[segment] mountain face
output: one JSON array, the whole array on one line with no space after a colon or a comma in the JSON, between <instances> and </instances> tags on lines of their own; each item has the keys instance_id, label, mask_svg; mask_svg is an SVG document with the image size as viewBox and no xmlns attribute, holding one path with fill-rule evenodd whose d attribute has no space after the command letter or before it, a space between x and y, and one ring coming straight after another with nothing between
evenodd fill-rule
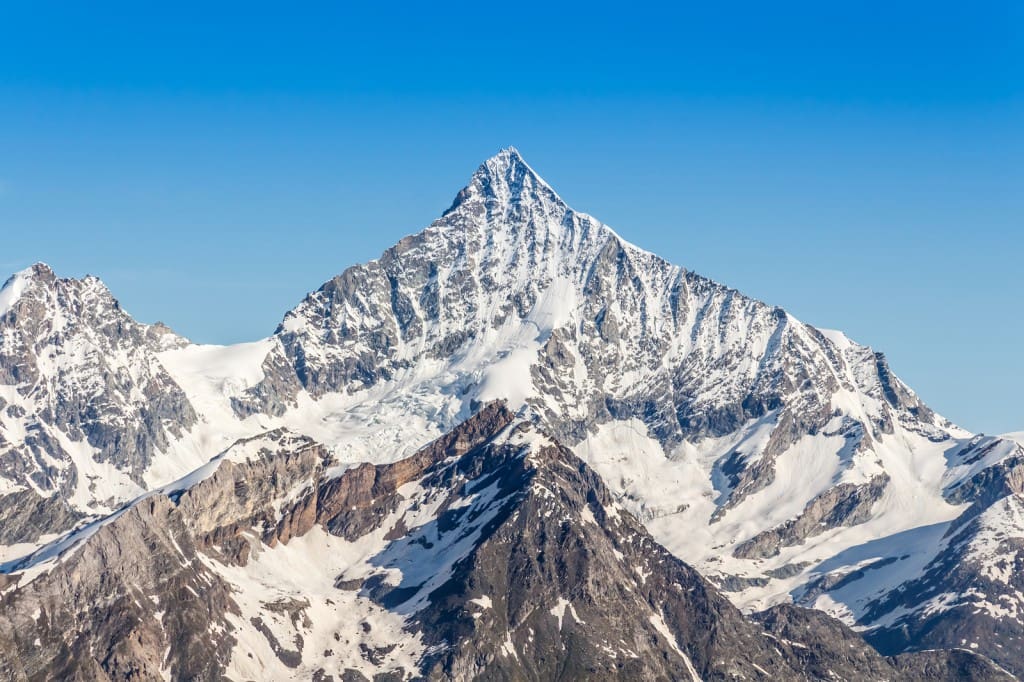
<instances>
[{"instance_id":1,"label":"mountain face","mask_svg":"<svg viewBox=\"0 0 1024 682\"><path fill-rule=\"evenodd\" d=\"M587 485L605 495L684 568L693 567L746 613L791 603L819 609L858 629L886 655L931 648L974 650L1022 674L1013 562L1024 535L1013 512L1024 489L1024 451L1015 440L972 435L936 414L893 374L883 355L834 331L822 330L633 246L598 221L567 206L512 148L483 163L441 218L369 263L349 268L298 303L268 339L226 347L193 345L161 326L132 321L97 279L63 280L40 264L12 278L0 294L0 546L9 589L20 593L41 579L23 567L44 565L96 529L120 528L146 504L161 506L190 535L197 557L260 574L217 573L234 596L211 605L228 649L249 652L230 675L253 676L260 665L281 665L313 635L275 626L283 612L257 594L294 563L325 558L291 553L296 542L308 553L362 540L373 519L358 520L359 536L320 514L318 491L281 537L265 534L283 520L301 479L309 492L385 466L403 467L495 399L507 402L521 435L543 433L567 471L565 448L587 465ZM468 676L478 663L424 654L446 641L490 641L450 611L401 610L386 576L353 592L371 627L360 640L371 657L411 674ZM281 438L318 451L301 468L285 492L248 483L238 455L256 446L282 452ZM176 491L205 489L224 470L236 471L246 502L226 494L206 512L220 525L194 529ZM583 546L589 557L611 541L577 519L570 513L573 544L537 545L533 535L501 525L507 546L554 558ZM606 642L625 663L627 648L645 661L601 674L676 678L679 668L655 666L649 659L680 661L661 644L639 647L651 632L629 626L629 646ZM544 579L529 572L532 589L570 600L580 619L563 610L559 623L595 622L614 629L613 609L639 609L631 594L591 615ZM768 620L736 628L821 628L837 639L858 637L832 622L779 606ZM516 562L477 528L466 536L496 565ZM590 635L562 644L592 665L602 660ZM817 663L780 654L765 669L808 671ZM685 650L704 679L732 669L699 662L719 655ZM500 675L546 677L532 657ZM519 583L505 579L486 597L508 604ZM600 579L631 584L614 562L602 562ZM448 552L437 537L417 540L430 556ZM364 656L352 655L345 666L372 674ZM679 643L692 635L659 613ZM324 674L340 669L337 660L322 655ZM916 660L930 671L957 662ZM445 522L464 529L473 526L462 515ZM493 443L486 449L499 461L506 449ZM302 604L301 589L279 595ZM339 604L332 584L317 589ZM518 610L497 625L529 618ZM189 657L222 662L222 652ZM416 639L397 634L413 622ZM509 649L521 653L526 643L514 638Z\"/></svg>"},{"instance_id":2,"label":"mountain face","mask_svg":"<svg viewBox=\"0 0 1024 682\"><path fill-rule=\"evenodd\" d=\"M80 280L58 279L46 265L38 264L8 279L0 295L0 507L0 542L9 543L35 540L41 532L63 530L86 510L110 510L145 488L142 475L157 454L196 422L196 415L185 394L155 358L159 352L188 344L162 325L140 325L124 312L105 286L93 276ZM15 522L16 516L32 509L31 518Z\"/></svg>"},{"instance_id":3,"label":"mountain face","mask_svg":"<svg viewBox=\"0 0 1024 682\"><path fill-rule=\"evenodd\" d=\"M595 472L568 450L496 402L411 457L389 465L359 465L335 476L322 446L278 430L237 444L204 472L146 497L67 542L61 553L46 548L21 566L40 576L4 597L0 615L0 669L8 678L159 679L271 678L276 679L584 679L920 679L926 670L930 679L1012 679L989 662L968 652L908 654L886 659L838 622L791 606L748 620L698 573L655 543L635 518L618 506Z\"/></svg>"},{"instance_id":4,"label":"mountain face","mask_svg":"<svg viewBox=\"0 0 1024 682\"><path fill-rule=\"evenodd\" d=\"M842 433L867 444L899 425L940 440L948 423L936 417L889 371L883 356L846 342L835 343L787 314L682 269L624 242L608 227L568 207L511 149L486 162L440 220L385 252L380 260L344 271L288 313L276 333L302 387L314 397L337 392L355 394L393 382L403 386L444 382L475 398L512 392L569 443L578 444L604 423L637 419L666 447L731 434L757 418L783 425L772 448L780 450L809 429L823 429L833 416L829 398L847 392L861 403L858 424L841 424ZM731 500L749 494L756 486L745 473L752 457L737 456L728 467L725 495ZM267 378L249 396L268 395L273 378Z\"/></svg>"},{"instance_id":5,"label":"mountain face","mask_svg":"<svg viewBox=\"0 0 1024 682\"><path fill-rule=\"evenodd\" d=\"M988 651L993 659L1008 670L1024 671L1024 628L1021 617L1024 606L1024 496L1011 494L994 501L977 515L951 527L943 539L942 549L924 568L922 573L901 584L900 589L880 596L868 604L865 620L876 625L870 633L870 641L883 652L895 652L913 648L967 648Z\"/></svg>"}]
</instances>

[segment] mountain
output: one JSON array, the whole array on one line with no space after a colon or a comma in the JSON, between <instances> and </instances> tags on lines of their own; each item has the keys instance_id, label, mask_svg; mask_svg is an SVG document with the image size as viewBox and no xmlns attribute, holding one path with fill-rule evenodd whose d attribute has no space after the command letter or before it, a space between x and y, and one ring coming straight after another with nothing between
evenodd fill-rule
<instances>
[{"instance_id":1,"label":"mountain","mask_svg":"<svg viewBox=\"0 0 1024 682\"><path fill-rule=\"evenodd\" d=\"M93 527L122 504L213 466L209 461L264 433L285 433L323 445L335 471L361 464L397 464L495 400L581 458L603 482L618 508L633 515L668 553L694 567L748 614L791 602L821 610L860 630L886 654L938 647L975 649L1016 673L1024 672L1012 649L1019 644L1015 584L991 580L990 562L979 561L968 538L1001 535L998 553L1010 551L1024 535L1001 510L1020 501L1024 452L1014 438L975 436L936 414L891 371L883 355L834 331L820 329L633 246L597 220L572 209L510 148L483 163L441 218L384 252L380 259L344 271L299 302L268 339L226 347L193 345L159 326L140 325L125 314L96 279L58 280L41 265L12 279L0 293L1 397L38 395L0 416L0 475L6 483L4 571L11 572L21 558L53 546L54 534ZM33 485L35 471L65 482L77 471L89 484ZM20 342L56 327L60 343ZM52 440L67 454L49 455Z\"/></svg>"},{"instance_id":2,"label":"mountain","mask_svg":"<svg viewBox=\"0 0 1024 682\"><path fill-rule=\"evenodd\" d=\"M745 618L698 573L655 543L635 518L617 505L594 471L564 447L498 403L488 404L463 424L409 458L387 465L366 464L333 474L321 445L277 431L238 444L200 475L143 498L56 551L44 550L20 567L42 575L4 598L0 621L0 668L9 678L174 679L352 679L616 679L919 679L926 670L931 679L1013 679L983 658L967 653L879 655L855 634L822 614L813 619L794 606L761 615L764 626Z\"/></svg>"},{"instance_id":3,"label":"mountain","mask_svg":"<svg viewBox=\"0 0 1024 682\"><path fill-rule=\"evenodd\" d=\"M187 345L186 341L162 325L143 325L132 320L98 278L59 279L47 265L37 264L9 278L0 293L0 508L0 543L35 541L42 532L65 530L86 511L109 511L146 488L144 474L157 454L196 422L196 415L184 393L156 359L158 352Z\"/></svg>"}]
</instances>

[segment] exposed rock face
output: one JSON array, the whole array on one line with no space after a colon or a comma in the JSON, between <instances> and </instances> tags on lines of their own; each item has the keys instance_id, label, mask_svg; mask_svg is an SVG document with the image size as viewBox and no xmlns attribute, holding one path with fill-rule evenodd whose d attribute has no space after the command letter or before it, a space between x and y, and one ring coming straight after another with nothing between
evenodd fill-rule
<instances>
[{"instance_id":1,"label":"exposed rock face","mask_svg":"<svg viewBox=\"0 0 1024 682\"><path fill-rule=\"evenodd\" d=\"M144 325L133 321L95 276L77 280L57 278L47 266L40 263L10 278L3 288L5 303L0 313L0 415L0 484L9 491L27 489L42 497L60 495L80 511L114 506L142 489L142 475L156 454L197 420L188 398L155 358L158 351L188 343L161 325ZM66 528L58 517L51 517L56 526L34 523L51 531ZM33 533L29 524L16 534L26 538ZM111 481L110 469L124 476Z\"/></svg>"},{"instance_id":2,"label":"exposed rock face","mask_svg":"<svg viewBox=\"0 0 1024 682\"><path fill-rule=\"evenodd\" d=\"M74 510L62 496L54 495L43 497L30 490L21 490L10 494L0 497L0 544L9 544L33 542L42 535L57 530L70 528L82 517L81 513Z\"/></svg>"},{"instance_id":3,"label":"exposed rock face","mask_svg":"<svg viewBox=\"0 0 1024 682\"><path fill-rule=\"evenodd\" d=\"M136 505L92 535L78 550L44 575L3 594L0 610L0 677L11 680L54 679L106 680L161 679L166 673L175 679L218 680L233 643L224 618L234 607L226 584L200 562L194 543L177 509L168 498L156 495Z\"/></svg>"},{"instance_id":4,"label":"exposed rock face","mask_svg":"<svg viewBox=\"0 0 1024 682\"><path fill-rule=\"evenodd\" d=\"M412 506L437 498L443 511L428 523L405 529L405 523L393 525L387 545L374 558L379 571L361 579L361 592L384 606L410 614L410 627L420 632L427 649L420 668L431 679L680 679L736 675L761 676L756 667L796 674L746 619L694 571L656 545L628 512L619 512L597 475L565 448L535 433L535 427L521 422L501 437L489 439L453 459L438 460L418 472L422 494L411 498ZM329 529L357 538L406 517L392 500L404 478L392 466L374 467L374 476L359 475L365 482L394 479L395 487L373 484L371 500L383 501L370 516L348 493L337 505L341 514L324 520ZM426 582L404 577L397 585L386 582L387 573L412 554L449 573L428 573ZM511 413L498 411L497 427L511 422ZM473 537L473 546L464 549L457 538ZM377 518L377 525L352 522Z\"/></svg>"},{"instance_id":5,"label":"exposed rock face","mask_svg":"<svg viewBox=\"0 0 1024 682\"><path fill-rule=\"evenodd\" d=\"M878 518L898 514L908 526L953 518L954 509L941 505L927 519L908 518L893 500L918 496L933 484L904 474L906 452L921 449L938 461L964 434L927 408L891 371L883 355L833 332L822 332L773 307L673 265L620 239L609 227L571 208L510 148L483 164L446 213L423 232L406 238L372 262L346 269L287 313L276 333L279 343L263 362L263 379L232 401L237 414L285 412L304 392L323 401L343 394L350 404L370 405L360 424L375 423L384 413L399 421L412 412L443 432L488 398L502 398L585 457L609 481L621 501L647 522L673 518L682 539L659 535L671 550L717 575L745 572L744 579L784 594L773 576L751 576L752 564L716 570L720 554L747 560L782 557L783 548L811 545L828 531L875 521L889 533L895 522ZM631 429L657 443L659 461L621 465L609 461L604 434L608 427ZM655 469L686 484L655 496L662 482L646 479ZM712 523L714 540L694 550L687 539L703 534ZM816 472L816 481L796 482L794 465ZM770 498L784 498L797 508L765 504ZM813 450L815 463L800 459Z\"/></svg>"},{"instance_id":6,"label":"exposed rock face","mask_svg":"<svg viewBox=\"0 0 1024 682\"><path fill-rule=\"evenodd\" d=\"M272 545L276 540L289 538L296 531L283 521L278 521L279 507L288 496L308 494L314 487L330 457L324 447L308 438L279 429L259 436L240 441L225 453L210 477L178 494L172 493L199 547L212 556L225 563L244 565L247 561L255 528L264 528L264 540Z\"/></svg>"},{"instance_id":7,"label":"exposed rock face","mask_svg":"<svg viewBox=\"0 0 1024 682\"><path fill-rule=\"evenodd\" d=\"M858 634L838 621L820 612L789 605L781 605L754 615L754 620L763 625L774 638L778 646L798 661L800 669L810 678L825 680L893 679L922 680L1015 679L984 659L962 650L916 652L885 657L866 644ZM834 653L824 658L819 658L822 651Z\"/></svg>"},{"instance_id":8,"label":"exposed rock face","mask_svg":"<svg viewBox=\"0 0 1024 682\"><path fill-rule=\"evenodd\" d=\"M4 587L0 617L0 671L7 679L239 679L256 670L275 679L738 679L820 679L829 669L845 679L1010 679L984 659L969 653L881 657L849 630L824 615L791 607L759 618L765 627L742 616L711 584L656 543L628 512L619 508L597 474L567 449L493 402L468 421L408 459L387 465L363 465L335 477L321 446L279 430L240 443L194 475L47 549L22 565L22 582ZM319 537L345 557L337 574L331 560L308 561ZM289 586L261 582L290 571L307 574ZM280 574L282 563L300 561Z\"/></svg>"},{"instance_id":9,"label":"exposed rock face","mask_svg":"<svg viewBox=\"0 0 1024 682\"><path fill-rule=\"evenodd\" d=\"M979 511L1008 495L1024 493L1024 447L1014 442L998 438L977 436L951 456L952 462L958 469L967 470L952 478L953 482L945 490L946 498L954 503L972 502L975 507L975 511Z\"/></svg>"},{"instance_id":10,"label":"exposed rock face","mask_svg":"<svg viewBox=\"0 0 1024 682\"><path fill-rule=\"evenodd\" d=\"M918 572L868 601L856 619L871 643L885 653L933 649L967 648L984 653L1016 676L1024 674L1024 658L1021 654L1024 637L1024 526L1024 454L1019 444L1004 439L978 436L949 453L950 466L945 493L948 500L970 506L946 528L935 552Z\"/></svg>"},{"instance_id":11,"label":"exposed rock face","mask_svg":"<svg viewBox=\"0 0 1024 682\"><path fill-rule=\"evenodd\" d=\"M562 446L533 443L528 454L492 445L485 461L466 473L475 479L474 490L492 485L515 492L506 509L490 522L489 537L458 565L450 580L430 595L429 605L413 619L422 626L426 642L444 649L424 662L430 677L469 679L820 679L827 670L842 671L836 679L917 679L914 669L926 667L912 655L900 666L881 657L856 634L820 612L810 616L826 625L811 632L789 632L785 648L742 616L703 578L655 543L631 515L618 509L597 475ZM958 674L969 669L980 679L1007 679L990 664L969 654L962 665L951 661L946 672L931 679L964 679ZM821 656L820 667L808 665L807 656ZM453 466L465 471L472 453ZM405 541L416 542L430 532L419 531Z\"/></svg>"},{"instance_id":12,"label":"exposed rock face","mask_svg":"<svg viewBox=\"0 0 1024 682\"><path fill-rule=\"evenodd\" d=\"M740 471L760 458L763 468L798 437L823 427L830 417L829 396L843 389L858 391L879 403L864 427L876 433L889 432L897 420L940 437L933 414L889 370L884 358L859 345L840 350L816 329L799 323L786 313L671 264L624 241L602 223L569 207L511 148L482 165L445 215L419 234L405 238L374 262L353 267L326 283L286 315L277 332L286 355L303 387L316 397L336 391L357 392L398 377L401 372L439 358L458 373L460 355L481 356L483 363L495 363L513 337L529 352L522 367L531 384L526 397L548 429L572 445L609 419L640 418L663 444L733 433L752 420L777 411L779 427L770 452L752 454L736 463ZM275 371L251 395L274 393L273 383L296 390ZM535 344L525 344L524 327Z\"/></svg>"},{"instance_id":13,"label":"exposed rock face","mask_svg":"<svg viewBox=\"0 0 1024 682\"><path fill-rule=\"evenodd\" d=\"M263 379L256 385L248 389L241 396L231 396L231 406L236 416L243 419L251 415L261 413L279 417L286 413L289 409L297 406L296 396L303 390L293 365L280 353L270 353L264 360L262 366Z\"/></svg>"}]
</instances>

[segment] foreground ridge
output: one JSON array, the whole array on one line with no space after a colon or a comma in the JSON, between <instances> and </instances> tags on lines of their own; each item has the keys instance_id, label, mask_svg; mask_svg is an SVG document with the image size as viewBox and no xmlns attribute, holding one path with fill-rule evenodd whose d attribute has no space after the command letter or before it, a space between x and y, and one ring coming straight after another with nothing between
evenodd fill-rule
<instances>
[{"instance_id":1,"label":"foreground ridge","mask_svg":"<svg viewBox=\"0 0 1024 682\"><path fill-rule=\"evenodd\" d=\"M886 659L839 623L792 606L760 617L768 629L744 617L713 586L655 542L628 512L618 507L596 473L569 451L497 402L409 458L387 465L361 465L334 477L322 446L278 431L240 444L190 488L144 498L44 567L28 565L24 570L40 572L30 583L5 593L0 624L0 667L11 680L44 677L115 679L132 675L186 679L273 677L277 679L369 679L385 673L391 679L726 679L815 679L826 669L843 679L960 679L1011 679L982 657L966 652L911 654ZM813 639L807 639L806 624L814 622Z\"/></svg>"}]
</instances>

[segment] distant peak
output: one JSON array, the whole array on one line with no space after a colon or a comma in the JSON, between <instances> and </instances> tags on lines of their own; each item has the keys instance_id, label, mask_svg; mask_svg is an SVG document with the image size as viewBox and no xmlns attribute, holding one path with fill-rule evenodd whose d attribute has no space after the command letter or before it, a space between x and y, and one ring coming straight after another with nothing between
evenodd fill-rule
<instances>
[{"instance_id":1,"label":"distant peak","mask_svg":"<svg viewBox=\"0 0 1024 682\"><path fill-rule=\"evenodd\" d=\"M473 175L468 185L460 191L446 214L455 210L459 207L477 201L511 204L520 202L525 196L540 197L547 201L565 205L553 189L525 160L514 146L504 148L481 164Z\"/></svg>"},{"instance_id":2,"label":"distant peak","mask_svg":"<svg viewBox=\"0 0 1024 682\"><path fill-rule=\"evenodd\" d=\"M515 163L527 165L517 148L513 146L509 146L501 149L485 163L491 163L489 162L511 164Z\"/></svg>"},{"instance_id":3,"label":"distant peak","mask_svg":"<svg viewBox=\"0 0 1024 682\"><path fill-rule=\"evenodd\" d=\"M16 273L7 279L0 291L0 315L5 315L34 283L52 284L56 279L54 272L48 265L42 262L38 262Z\"/></svg>"},{"instance_id":4,"label":"distant peak","mask_svg":"<svg viewBox=\"0 0 1024 682\"><path fill-rule=\"evenodd\" d=\"M54 279L56 276L52 268L44 262L40 261L13 275L16 277L39 278L48 279Z\"/></svg>"},{"instance_id":5,"label":"distant peak","mask_svg":"<svg viewBox=\"0 0 1024 682\"><path fill-rule=\"evenodd\" d=\"M55 280L56 276L50 266L43 262L37 262L32 265L11 275L4 284L2 289L17 288L24 288L28 283L37 281L50 282Z\"/></svg>"},{"instance_id":6,"label":"distant peak","mask_svg":"<svg viewBox=\"0 0 1024 682\"><path fill-rule=\"evenodd\" d=\"M89 293L90 295L114 299L104 282L94 275L87 275L80 279L58 277L49 265L40 261L10 276L0 289L0 315L6 314L27 292L41 292L54 290L61 283L73 288L81 294Z\"/></svg>"},{"instance_id":7,"label":"distant peak","mask_svg":"<svg viewBox=\"0 0 1024 682\"><path fill-rule=\"evenodd\" d=\"M95 288L106 288L105 284L96 276L87 274L80 279L59 277L49 265L44 262L39 261L24 269L11 275L5 283L3 289L20 283L21 288L41 285L45 287L53 286L58 280L66 282L79 283Z\"/></svg>"}]
</instances>

